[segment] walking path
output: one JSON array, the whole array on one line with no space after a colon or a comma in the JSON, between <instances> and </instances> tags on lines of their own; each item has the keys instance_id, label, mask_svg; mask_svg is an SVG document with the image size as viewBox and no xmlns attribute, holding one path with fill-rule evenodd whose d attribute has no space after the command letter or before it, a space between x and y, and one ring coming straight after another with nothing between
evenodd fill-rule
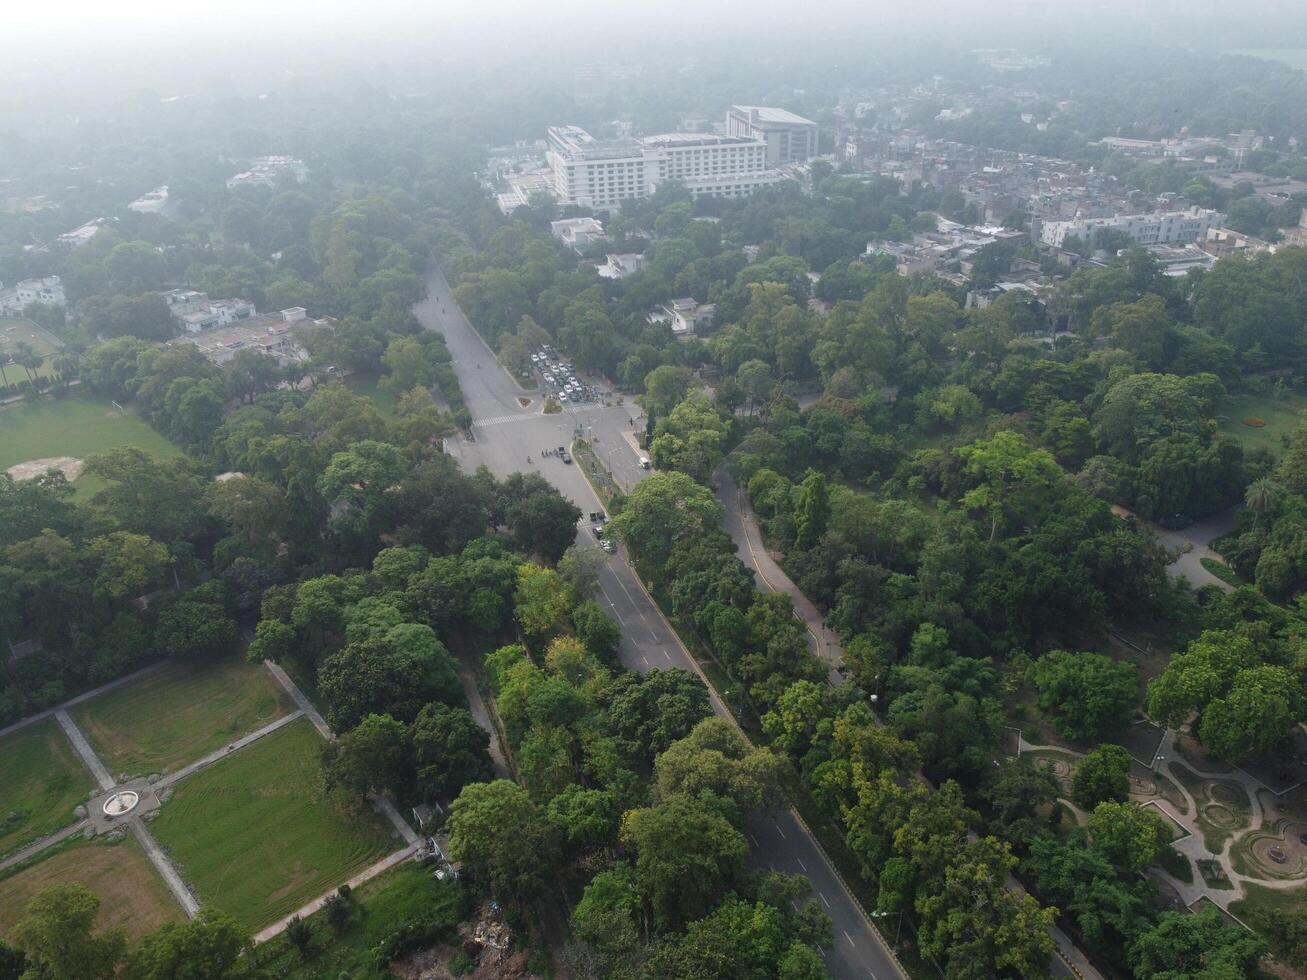
<instances>
[{"instance_id":1,"label":"walking path","mask_svg":"<svg viewBox=\"0 0 1307 980\"><path fill-rule=\"evenodd\" d=\"M828 663L831 669L830 678L832 683L841 683L844 679L836 672L843 660L843 650L838 636L826 627L820 612L768 553L750 506L730 476L723 470L717 474L718 493L726 508L725 523L727 531L740 548L742 558L757 571L758 576L768 591L785 593L793 600L795 614L806 626L814 652ZM1063 974L1087 980L1103 980L1102 976L1066 933L1056 925L1048 930L1057 948L1057 956L1051 961ZM1014 876L1008 875L1007 889L1025 894L1025 889Z\"/></svg>"},{"instance_id":2,"label":"walking path","mask_svg":"<svg viewBox=\"0 0 1307 980\"><path fill-rule=\"evenodd\" d=\"M292 918L306 918L321 909L332 895L336 894L339 889L333 889L311 901L294 912L255 934L253 938L256 944L264 942L283 932ZM357 874L347 882L350 889L354 889L392 867L411 857L417 852L419 845L414 843L391 854Z\"/></svg>"},{"instance_id":3,"label":"walking path","mask_svg":"<svg viewBox=\"0 0 1307 980\"><path fill-rule=\"evenodd\" d=\"M335 736L321 715L298 686L282 667L266 659L264 664L295 702L303 714L307 716L324 739L334 742ZM400 814L388 798L379 794L368 794L368 798L377 810L390 820L398 834L410 845L416 844L419 840L418 836Z\"/></svg>"},{"instance_id":4,"label":"walking path","mask_svg":"<svg viewBox=\"0 0 1307 980\"><path fill-rule=\"evenodd\" d=\"M107 791L112 789L116 783L111 774L91 748L85 737L64 709L59 709L55 714L56 719L85 765L96 779L102 789Z\"/></svg>"},{"instance_id":5,"label":"walking path","mask_svg":"<svg viewBox=\"0 0 1307 980\"><path fill-rule=\"evenodd\" d=\"M264 664L278 682L287 692L295 702L298 707L309 719L322 736L329 741L334 740L334 734L314 705L309 700L282 667L269 660L265 660Z\"/></svg>"},{"instance_id":6,"label":"walking path","mask_svg":"<svg viewBox=\"0 0 1307 980\"><path fill-rule=\"evenodd\" d=\"M829 664L831 683L843 683L843 677L837 672L843 661L843 648L838 634L828 628L819 610L793 582L769 553L751 508L729 474L724 469L716 475L719 496L725 506L725 528L739 549L742 558L756 570L760 582L767 591L784 593L791 598L796 616L805 626L812 652Z\"/></svg>"},{"instance_id":7,"label":"walking path","mask_svg":"<svg viewBox=\"0 0 1307 980\"><path fill-rule=\"evenodd\" d=\"M189 918L194 918L200 909L200 904L177 870L156 840L149 832L139 818L132 818L127 821L128 826Z\"/></svg>"},{"instance_id":8,"label":"walking path","mask_svg":"<svg viewBox=\"0 0 1307 980\"><path fill-rule=\"evenodd\" d=\"M1182 796L1187 810L1182 812L1159 792L1140 804L1154 807L1181 828L1187 835L1171 843L1173 848L1194 862L1194 879L1187 883L1162 870L1154 871L1176 892L1188 908L1203 897L1227 911L1228 906L1244 897L1248 883L1275 890L1303 888L1303 879L1277 879L1250 876L1235 869L1232 855L1233 847L1249 833L1274 824L1281 818L1267 812L1258 793L1271 790L1253 776L1236 767L1220 772L1204 771L1192 758L1184 758L1183 765L1200 779L1239 783L1249 801L1248 825L1228 832L1220 852L1208 851L1202 831L1196 823L1203 806L1179 777L1171 771L1176 733L1168 728L1157 748L1149 768L1168 779ZM1196 861L1216 861L1234 888L1213 888L1208 886L1197 869ZM1084 754L1060 746L1033 744L1020 737L1019 751L1053 751L1078 757Z\"/></svg>"},{"instance_id":9,"label":"walking path","mask_svg":"<svg viewBox=\"0 0 1307 980\"><path fill-rule=\"evenodd\" d=\"M1209 547L1211 541L1237 528L1236 509L1231 508L1197 522L1184 529L1168 530L1143 519L1121 505L1112 505L1112 512L1123 519L1132 518L1152 531L1160 544L1169 551L1177 553L1176 558L1167 568L1172 577L1185 577L1195 589L1211 585L1225 591L1232 591L1233 587L1206 569L1201 562L1206 559L1222 564L1227 564L1224 558Z\"/></svg>"},{"instance_id":10,"label":"walking path","mask_svg":"<svg viewBox=\"0 0 1307 980\"><path fill-rule=\"evenodd\" d=\"M29 716L0 729L0 738L22 728L55 715L58 711L65 710L108 691L127 684L162 668L166 661L159 661L136 671L69 699L59 705Z\"/></svg>"},{"instance_id":11,"label":"walking path","mask_svg":"<svg viewBox=\"0 0 1307 980\"><path fill-rule=\"evenodd\" d=\"M304 711L298 710L277 719L272 722L201 758L174 772L164 776L154 784L156 790L161 790L194 773L226 757L234 752L304 716Z\"/></svg>"},{"instance_id":12,"label":"walking path","mask_svg":"<svg viewBox=\"0 0 1307 980\"><path fill-rule=\"evenodd\" d=\"M90 825L88 820L82 819L28 845L0 861L0 872L10 867L25 861L46 849L84 831Z\"/></svg>"}]
</instances>

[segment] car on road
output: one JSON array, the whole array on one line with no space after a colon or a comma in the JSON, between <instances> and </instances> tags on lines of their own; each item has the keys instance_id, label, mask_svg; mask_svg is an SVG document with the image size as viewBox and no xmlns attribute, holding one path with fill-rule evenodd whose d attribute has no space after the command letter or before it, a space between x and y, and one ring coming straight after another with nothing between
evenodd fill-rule
<instances>
[{"instance_id":1,"label":"car on road","mask_svg":"<svg viewBox=\"0 0 1307 980\"><path fill-rule=\"evenodd\" d=\"M600 543L602 548L606 553L611 554L615 553L616 547L615 542L610 538L603 538Z\"/></svg>"},{"instance_id":2,"label":"car on road","mask_svg":"<svg viewBox=\"0 0 1307 980\"><path fill-rule=\"evenodd\" d=\"M597 539L602 541L605 533L605 527L601 524L596 524L593 528L593 532L596 538Z\"/></svg>"},{"instance_id":3,"label":"car on road","mask_svg":"<svg viewBox=\"0 0 1307 980\"><path fill-rule=\"evenodd\" d=\"M572 458L569 453L564 452L561 457L564 464L572 464Z\"/></svg>"}]
</instances>

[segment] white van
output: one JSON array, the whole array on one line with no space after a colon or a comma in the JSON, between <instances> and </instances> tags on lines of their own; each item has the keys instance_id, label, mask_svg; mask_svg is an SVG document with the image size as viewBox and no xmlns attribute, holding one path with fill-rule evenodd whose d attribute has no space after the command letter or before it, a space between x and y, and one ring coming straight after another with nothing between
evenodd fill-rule
<instances>
[{"instance_id":1,"label":"white van","mask_svg":"<svg viewBox=\"0 0 1307 980\"><path fill-rule=\"evenodd\" d=\"M647 470L651 469L651 464L649 458L643 455L639 457L639 464L642 469Z\"/></svg>"}]
</instances>

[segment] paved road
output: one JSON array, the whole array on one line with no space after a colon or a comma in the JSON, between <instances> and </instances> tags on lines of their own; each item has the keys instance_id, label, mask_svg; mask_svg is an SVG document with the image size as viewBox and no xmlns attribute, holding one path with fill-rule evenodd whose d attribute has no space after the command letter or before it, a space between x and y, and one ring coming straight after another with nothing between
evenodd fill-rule
<instances>
[{"instance_id":1,"label":"paved road","mask_svg":"<svg viewBox=\"0 0 1307 980\"><path fill-rule=\"evenodd\" d=\"M1234 530L1238 524L1236 508L1231 508L1203 519L1183 529L1169 530L1145 520L1121 505L1114 505L1111 510L1121 518L1132 518L1153 531L1159 544L1178 555L1167 568L1168 573L1175 578L1184 576L1195 589L1210 585L1231 592L1233 587L1207 570L1202 564L1203 558L1225 564L1225 559L1210 548L1210 541Z\"/></svg>"},{"instance_id":2,"label":"paved road","mask_svg":"<svg viewBox=\"0 0 1307 980\"><path fill-rule=\"evenodd\" d=\"M447 449L470 470L483 463L498 477L536 468L585 513L602 509L579 469L555 458L539 459L540 449L568 444L577 423L582 425L620 481L634 483L642 475L635 452L621 434L641 424L630 407L579 406L553 416L539 415L539 396L523 392L496 366L492 355L455 304L444 277L437 270L428 281L428 298L415 307L415 313L426 328L439 330L446 338L473 422L474 439L452 439ZM794 812L786 808L774 814L756 815L749 822L754 862L806 875L833 920L835 943L824 955L827 970L836 978L901 978L905 975ZM657 666L699 670L620 554L603 566L599 579L604 598L624 629L619 655L626 666L641 671ZM710 686L709 695L714 711L726 718L730 714ZM577 540L582 547L598 547L592 534L582 527ZM518 397L535 397L529 409L519 405Z\"/></svg>"}]
</instances>

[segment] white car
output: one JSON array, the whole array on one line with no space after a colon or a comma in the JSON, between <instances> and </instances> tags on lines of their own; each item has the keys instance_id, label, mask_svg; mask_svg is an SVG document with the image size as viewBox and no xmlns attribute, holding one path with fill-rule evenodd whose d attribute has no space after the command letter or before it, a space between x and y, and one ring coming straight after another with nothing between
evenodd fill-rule
<instances>
[{"instance_id":1,"label":"white car","mask_svg":"<svg viewBox=\"0 0 1307 980\"><path fill-rule=\"evenodd\" d=\"M565 391L559 393L559 397L560 401L566 403L569 399L568 395Z\"/></svg>"}]
</instances>

